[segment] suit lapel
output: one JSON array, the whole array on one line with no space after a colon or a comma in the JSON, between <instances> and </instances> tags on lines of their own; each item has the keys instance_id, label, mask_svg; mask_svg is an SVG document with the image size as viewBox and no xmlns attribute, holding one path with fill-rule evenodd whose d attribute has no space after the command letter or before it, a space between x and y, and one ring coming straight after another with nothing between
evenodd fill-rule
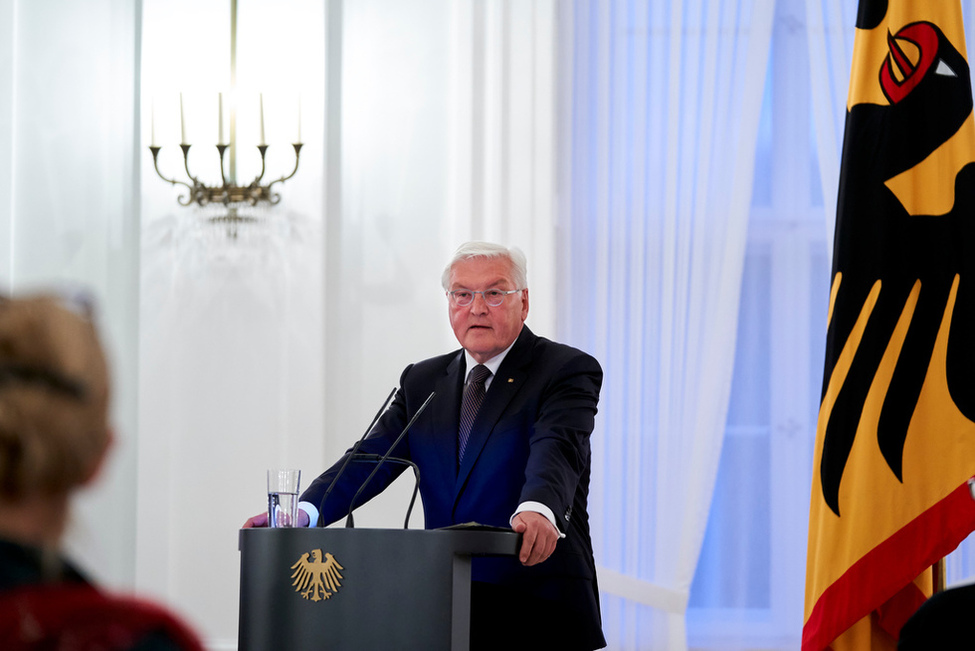
<instances>
[{"instance_id":1,"label":"suit lapel","mask_svg":"<svg viewBox=\"0 0 975 651\"><path fill-rule=\"evenodd\" d=\"M436 454L439 467L451 469L452 476L456 481L457 463L457 434L461 396L463 386L465 367L463 350L462 349L447 366L444 374L436 383L434 389L438 395L434 398L435 403L427 413L431 413L434 419L432 429L435 435L444 437L443 443L435 446Z\"/></svg>"},{"instance_id":2,"label":"suit lapel","mask_svg":"<svg viewBox=\"0 0 975 651\"><path fill-rule=\"evenodd\" d=\"M536 338L525 325L515 344L504 359L486 394L472 427L463 461L460 466L455 487L455 507L467 479L482 453L490 438L491 433L512 400L528 377L527 369L531 362L531 351Z\"/></svg>"}]
</instances>

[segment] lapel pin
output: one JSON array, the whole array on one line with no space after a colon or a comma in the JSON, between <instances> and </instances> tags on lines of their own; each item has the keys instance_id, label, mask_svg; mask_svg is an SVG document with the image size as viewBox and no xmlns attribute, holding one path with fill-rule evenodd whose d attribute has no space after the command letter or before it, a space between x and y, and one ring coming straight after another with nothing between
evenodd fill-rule
<instances>
[{"instance_id":1,"label":"lapel pin","mask_svg":"<svg viewBox=\"0 0 975 651\"><path fill-rule=\"evenodd\" d=\"M508 378L508 383L513 383L514 379L512 378Z\"/></svg>"}]
</instances>

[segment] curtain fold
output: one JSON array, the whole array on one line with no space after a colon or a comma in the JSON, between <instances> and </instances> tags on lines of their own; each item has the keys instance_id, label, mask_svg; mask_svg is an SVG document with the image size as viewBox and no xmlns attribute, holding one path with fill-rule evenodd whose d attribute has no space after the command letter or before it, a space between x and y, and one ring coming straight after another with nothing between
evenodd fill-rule
<instances>
[{"instance_id":1,"label":"curtain fold","mask_svg":"<svg viewBox=\"0 0 975 651\"><path fill-rule=\"evenodd\" d=\"M841 153L846 115L846 108L855 31L856 3L833 0L805 0L810 68L810 93L813 115L813 122L823 194L824 222L827 230L828 254L832 259L833 226L835 222Z\"/></svg>"},{"instance_id":2,"label":"curtain fold","mask_svg":"<svg viewBox=\"0 0 975 651\"><path fill-rule=\"evenodd\" d=\"M686 649L684 611L703 536L720 452L729 393L758 122L766 73L774 5L772 1L646 3L609 0L595 3L577 2L561 16L560 35L571 47L572 74L566 76L563 132L570 142L559 177L566 189L560 211L562 270L570 291L559 310L568 341L594 353L606 372L598 431L593 438L594 475L591 512L604 608L604 626L613 649Z\"/></svg>"},{"instance_id":3,"label":"curtain fold","mask_svg":"<svg viewBox=\"0 0 975 651\"><path fill-rule=\"evenodd\" d=\"M556 157L555 122L557 89L556 22L558 3L554 0L456 0L450 4L451 22L449 125L450 164L446 185L448 196L448 247L473 238L515 244L524 250L529 262L529 277L532 300L529 324L538 335L557 336L555 264L554 210Z\"/></svg>"}]
</instances>

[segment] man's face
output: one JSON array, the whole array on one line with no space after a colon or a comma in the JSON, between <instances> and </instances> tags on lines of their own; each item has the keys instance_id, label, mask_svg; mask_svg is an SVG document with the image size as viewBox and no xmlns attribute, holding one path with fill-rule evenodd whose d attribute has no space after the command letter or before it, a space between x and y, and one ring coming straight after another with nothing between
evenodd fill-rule
<instances>
[{"instance_id":1,"label":"man's face","mask_svg":"<svg viewBox=\"0 0 975 651\"><path fill-rule=\"evenodd\" d=\"M469 305L461 307L456 305L448 297L448 304L451 326L460 344L481 364L505 350L518 337L528 313L528 289L507 296L500 306L493 307L486 304L481 294L475 294L473 302ZM472 258L455 263L450 274L449 290L465 289L475 291L494 289L507 290L520 289L513 283L509 260L505 258Z\"/></svg>"}]
</instances>

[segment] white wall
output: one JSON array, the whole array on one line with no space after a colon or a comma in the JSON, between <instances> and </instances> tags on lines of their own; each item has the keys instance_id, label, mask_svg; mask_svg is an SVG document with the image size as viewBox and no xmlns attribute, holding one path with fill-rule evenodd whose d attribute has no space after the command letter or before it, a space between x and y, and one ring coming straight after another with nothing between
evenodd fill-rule
<instances>
[{"instance_id":1,"label":"white wall","mask_svg":"<svg viewBox=\"0 0 975 651\"><path fill-rule=\"evenodd\" d=\"M238 30L238 180L244 184L257 173L258 93L265 94L266 135L269 146L267 179L286 175L292 166L299 90L301 99L303 155L296 177L274 188L283 196L280 206L240 211L257 219L234 229L207 219L226 213L222 208L179 207L180 190L161 181L148 163L142 176L144 219L142 237L137 554L136 586L178 608L199 629L213 649L236 647L239 564L236 532L246 518L266 508L265 472L268 467L298 467L308 475L319 470L323 453L323 232L324 16L322 3L303 0L277 3L273 12L252 1L240 0ZM205 179L217 177L217 91L225 93L225 127L229 132L230 85L229 70L229 2L146 2L144 64L143 157L149 161L148 142L153 111L163 174L186 180L176 153L179 134L178 96L183 91L192 171ZM180 31L191 38L173 40Z\"/></svg>"},{"instance_id":2,"label":"white wall","mask_svg":"<svg viewBox=\"0 0 975 651\"><path fill-rule=\"evenodd\" d=\"M70 553L98 579L116 585L131 584L134 573L137 343L138 325L138 170L137 145L139 22L141 3L99 0L83 3L53 0L43 3L0 0L0 197L0 289L16 293L67 285L89 289L99 305L98 316L114 376L113 420L116 431L116 445L100 483L78 499L66 543Z\"/></svg>"}]
</instances>

